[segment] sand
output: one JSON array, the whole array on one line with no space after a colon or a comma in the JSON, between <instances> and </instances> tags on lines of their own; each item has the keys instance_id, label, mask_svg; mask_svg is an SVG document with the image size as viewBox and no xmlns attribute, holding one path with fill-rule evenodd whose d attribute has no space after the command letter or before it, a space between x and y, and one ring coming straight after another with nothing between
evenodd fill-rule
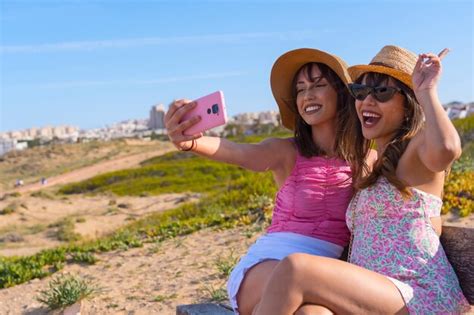
<instances>
[{"instance_id":1,"label":"sand","mask_svg":"<svg viewBox=\"0 0 474 315\"><path fill-rule=\"evenodd\" d=\"M211 301L211 290L225 289L226 277L215 267L219 259L227 260L231 256L238 257L243 254L260 233L259 228L254 226L221 231L208 229L186 236L158 243L147 244L141 248L105 253L97 255L100 261L93 265L86 266L74 264L66 266L61 272L75 274L92 281L102 288L102 292L91 299L82 303L82 314L175 314L176 305ZM47 287L50 277L40 280L36 279L11 288L0 290L0 314L46 314L47 310L34 298Z\"/></svg>"}]
</instances>

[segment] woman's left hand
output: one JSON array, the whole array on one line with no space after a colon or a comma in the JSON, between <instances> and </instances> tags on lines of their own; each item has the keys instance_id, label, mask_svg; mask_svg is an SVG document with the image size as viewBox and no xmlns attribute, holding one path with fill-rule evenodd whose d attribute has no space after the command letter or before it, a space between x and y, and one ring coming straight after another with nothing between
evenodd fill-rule
<instances>
[{"instance_id":1,"label":"woman's left hand","mask_svg":"<svg viewBox=\"0 0 474 315\"><path fill-rule=\"evenodd\" d=\"M442 71L441 60L449 51L449 49L445 48L437 55L431 53L425 54L420 54L416 63L414 71L412 75L413 86L415 92L420 92L428 90L435 89L439 80Z\"/></svg>"}]
</instances>

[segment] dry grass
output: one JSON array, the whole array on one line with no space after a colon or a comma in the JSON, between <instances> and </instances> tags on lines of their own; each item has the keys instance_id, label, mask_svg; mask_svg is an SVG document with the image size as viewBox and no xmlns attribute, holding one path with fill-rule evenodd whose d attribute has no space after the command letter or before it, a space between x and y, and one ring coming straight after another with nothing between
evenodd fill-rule
<instances>
[{"instance_id":1,"label":"dry grass","mask_svg":"<svg viewBox=\"0 0 474 315\"><path fill-rule=\"evenodd\" d=\"M138 140L129 140L122 139L106 142L100 142L96 141L87 143L71 144L59 144L37 147L21 151L12 151L0 157L0 191L12 189L16 179L23 179L25 184L39 181L42 176L47 178L84 167L115 158L134 154L147 152L158 149L162 144L156 141L150 142Z\"/></svg>"}]
</instances>

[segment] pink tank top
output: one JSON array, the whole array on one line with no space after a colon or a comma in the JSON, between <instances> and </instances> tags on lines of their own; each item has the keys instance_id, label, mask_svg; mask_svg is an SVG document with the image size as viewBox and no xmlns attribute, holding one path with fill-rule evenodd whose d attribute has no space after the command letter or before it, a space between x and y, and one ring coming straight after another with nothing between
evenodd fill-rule
<instances>
[{"instance_id":1,"label":"pink tank top","mask_svg":"<svg viewBox=\"0 0 474 315\"><path fill-rule=\"evenodd\" d=\"M342 246L346 246L349 242L350 234L345 221L345 213L353 192L350 166L346 161L336 158L319 157L306 158L297 153L295 165L291 173L277 193L271 226L267 229L267 233L278 232L291 232L316 238Z\"/></svg>"}]
</instances>

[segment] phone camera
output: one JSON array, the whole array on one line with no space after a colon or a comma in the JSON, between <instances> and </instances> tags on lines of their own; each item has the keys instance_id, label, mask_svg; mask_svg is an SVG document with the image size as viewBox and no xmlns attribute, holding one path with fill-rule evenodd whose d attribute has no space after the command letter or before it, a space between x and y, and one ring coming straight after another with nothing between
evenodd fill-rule
<instances>
[{"instance_id":1,"label":"phone camera","mask_svg":"<svg viewBox=\"0 0 474 315\"><path fill-rule=\"evenodd\" d=\"M207 110L207 114L211 114L211 108L208 108Z\"/></svg>"},{"instance_id":2,"label":"phone camera","mask_svg":"<svg viewBox=\"0 0 474 315\"><path fill-rule=\"evenodd\" d=\"M219 109L218 104L214 104L213 106L212 104L212 113L216 114L217 112L218 114Z\"/></svg>"}]
</instances>

